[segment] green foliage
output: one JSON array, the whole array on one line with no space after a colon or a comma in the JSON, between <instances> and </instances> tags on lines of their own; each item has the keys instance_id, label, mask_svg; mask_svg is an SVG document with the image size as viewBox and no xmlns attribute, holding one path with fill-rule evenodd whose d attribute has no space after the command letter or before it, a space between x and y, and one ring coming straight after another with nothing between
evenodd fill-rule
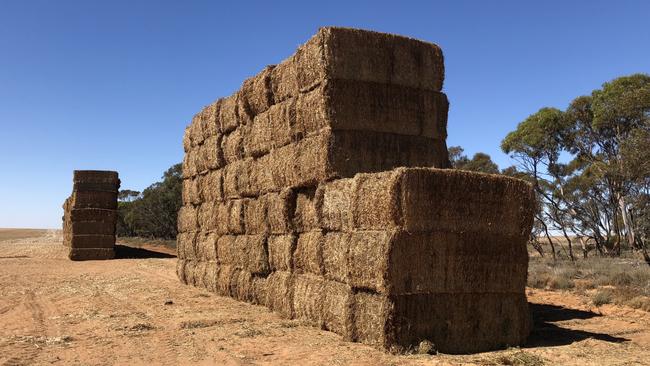
<instances>
[{"instance_id":1,"label":"green foliage","mask_svg":"<svg viewBox=\"0 0 650 366\"><path fill-rule=\"evenodd\" d=\"M161 181L148 186L142 193L127 190L121 191L119 196L118 211L119 215L117 229L118 236L135 236L151 238L172 239L176 237L177 231L177 214L182 204L181 194L182 190L181 164L176 164L168 169L164 174Z\"/></svg>"},{"instance_id":2,"label":"green foliage","mask_svg":"<svg viewBox=\"0 0 650 366\"><path fill-rule=\"evenodd\" d=\"M533 184L541 204L536 218L543 227L562 232L568 242L569 256L573 259L572 244L568 234L594 240L599 253L620 255L622 244L645 252L645 246L650 237L650 148L650 76L641 73L618 78L607 83L587 96L581 96L574 99L565 111L554 108L542 108L520 123L515 130L509 133L501 143L501 149L519 161L516 169L509 169L503 172L511 176L523 171Z\"/></svg>"},{"instance_id":3,"label":"green foliage","mask_svg":"<svg viewBox=\"0 0 650 366\"><path fill-rule=\"evenodd\" d=\"M604 84L601 90L595 90L592 94L593 101L591 108L593 112L593 129L601 131L605 131L609 130L612 135L617 135L626 134L647 122L650 109L650 75L642 74L635 74L633 75L617 78L610 82Z\"/></svg>"},{"instance_id":4,"label":"green foliage","mask_svg":"<svg viewBox=\"0 0 650 366\"><path fill-rule=\"evenodd\" d=\"M509 133L502 142L501 147L504 152L524 155L540 161L546 158L553 160L557 160L557 155L561 147L562 137L567 133L567 124L562 112L554 108L543 108L529 117L518 125L516 130Z\"/></svg>"},{"instance_id":5,"label":"green foliage","mask_svg":"<svg viewBox=\"0 0 650 366\"><path fill-rule=\"evenodd\" d=\"M492 161L490 155L480 152L476 153L470 160L466 155L463 154L464 150L461 146L453 146L448 149L451 164L453 168L463 170L495 174L499 173L498 165Z\"/></svg>"}]
</instances>

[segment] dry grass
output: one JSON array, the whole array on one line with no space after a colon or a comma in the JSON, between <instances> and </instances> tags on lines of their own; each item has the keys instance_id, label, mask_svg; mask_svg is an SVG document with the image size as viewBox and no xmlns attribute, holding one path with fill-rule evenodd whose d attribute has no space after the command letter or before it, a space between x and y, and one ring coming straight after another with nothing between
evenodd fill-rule
<instances>
[{"instance_id":1,"label":"dry grass","mask_svg":"<svg viewBox=\"0 0 650 366\"><path fill-rule=\"evenodd\" d=\"M519 350L519 351L504 353L487 362L486 365L502 365L525 366L541 366L545 364L544 360L541 357L531 353Z\"/></svg>"},{"instance_id":2,"label":"dry grass","mask_svg":"<svg viewBox=\"0 0 650 366\"><path fill-rule=\"evenodd\" d=\"M604 290L600 290L596 292L592 299L592 301L595 306L599 306L611 303L613 300L613 294L611 290L605 289Z\"/></svg>"},{"instance_id":3,"label":"dry grass","mask_svg":"<svg viewBox=\"0 0 650 366\"><path fill-rule=\"evenodd\" d=\"M629 306L638 309L650 311L650 267L640 259L628 254L620 258L611 258L593 257L586 259L578 259L575 263L565 259L559 259L555 262L550 259L532 256L530 261L528 275L528 286L535 288L558 290L570 290L589 295L592 299L593 304L597 306L610 303Z\"/></svg>"}]
</instances>

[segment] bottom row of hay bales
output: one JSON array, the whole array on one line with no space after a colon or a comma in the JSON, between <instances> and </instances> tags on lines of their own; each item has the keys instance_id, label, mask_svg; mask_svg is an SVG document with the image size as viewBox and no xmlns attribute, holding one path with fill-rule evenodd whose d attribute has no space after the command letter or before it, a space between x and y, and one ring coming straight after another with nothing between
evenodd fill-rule
<instances>
[{"instance_id":1,"label":"bottom row of hay bales","mask_svg":"<svg viewBox=\"0 0 650 366\"><path fill-rule=\"evenodd\" d=\"M276 271L265 277L255 275L234 266L220 265L215 262L178 260L177 273L183 283L201 287L221 295L256 304L263 305L289 319L298 319L306 323L341 335L345 340L356 341L394 351L403 351L416 346L420 341L427 340L433 341L437 348L447 353L466 353L518 344L527 336L531 325L525 295L521 293L426 293L402 295L386 295L363 289L359 289L315 275Z\"/></svg>"},{"instance_id":2,"label":"bottom row of hay bales","mask_svg":"<svg viewBox=\"0 0 650 366\"><path fill-rule=\"evenodd\" d=\"M68 257L72 260L86 260L111 259L115 257L115 234L117 211L112 209L82 208L73 208L70 198L66 200L63 206L64 210L63 223L63 242L64 246L68 247Z\"/></svg>"}]
</instances>

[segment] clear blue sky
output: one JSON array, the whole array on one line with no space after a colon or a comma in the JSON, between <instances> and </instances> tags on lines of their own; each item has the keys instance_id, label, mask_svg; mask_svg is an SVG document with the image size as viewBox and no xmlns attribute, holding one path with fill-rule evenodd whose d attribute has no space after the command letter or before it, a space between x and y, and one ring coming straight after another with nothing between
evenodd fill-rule
<instances>
[{"instance_id":1,"label":"clear blue sky","mask_svg":"<svg viewBox=\"0 0 650 366\"><path fill-rule=\"evenodd\" d=\"M289 56L321 26L334 25L364 28L407 35L439 44L444 51L447 71L444 89L450 100L448 145L462 145L470 155L480 150L489 153L502 168L511 162L499 149L500 140L519 122L542 106L565 107L574 97L585 94L616 76L638 72L650 72L650 1L358 1L234 2L222 5L215 1L55 1L5 0L0 2L0 227L60 227L62 212L61 205L71 189L72 169L110 169L119 171L124 188L140 190L159 179L165 169L182 160L182 132L194 113L218 97L232 94L245 78Z\"/></svg>"}]
</instances>

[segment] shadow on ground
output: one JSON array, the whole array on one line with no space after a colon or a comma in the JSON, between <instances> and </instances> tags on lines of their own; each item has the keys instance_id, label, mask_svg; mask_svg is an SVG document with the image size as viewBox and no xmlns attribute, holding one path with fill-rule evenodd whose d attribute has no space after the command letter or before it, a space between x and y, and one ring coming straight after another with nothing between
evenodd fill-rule
<instances>
[{"instance_id":1,"label":"shadow on ground","mask_svg":"<svg viewBox=\"0 0 650 366\"><path fill-rule=\"evenodd\" d=\"M115 246L115 259L133 259L156 258L174 258L177 256L161 251L157 251L149 249L133 247L117 244Z\"/></svg>"},{"instance_id":2,"label":"shadow on ground","mask_svg":"<svg viewBox=\"0 0 650 366\"><path fill-rule=\"evenodd\" d=\"M554 322L573 320L584 320L602 316L593 312L572 309L554 305L529 303L533 319L534 325L525 347L541 347L567 345L590 338L602 341L618 343L629 341L629 339L614 336L604 333L599 333L567 328L554 324Z\"/></svg>"}]
</instances>

